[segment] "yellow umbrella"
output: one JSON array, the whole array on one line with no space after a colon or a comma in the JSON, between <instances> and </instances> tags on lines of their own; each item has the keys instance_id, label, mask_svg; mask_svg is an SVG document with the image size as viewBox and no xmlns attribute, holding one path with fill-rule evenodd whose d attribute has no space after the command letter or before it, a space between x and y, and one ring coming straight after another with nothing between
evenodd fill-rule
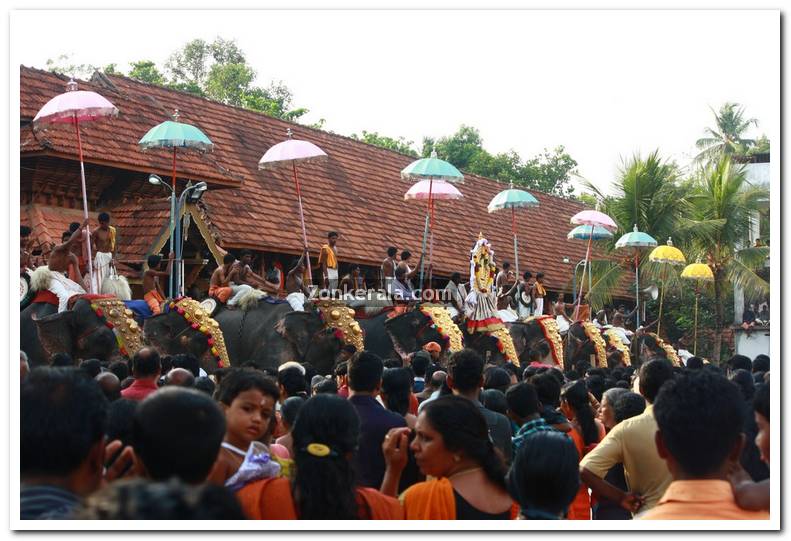
<instances>
[{"instance_id":1,"label":"yellow umbrella","mask_svg":"<svg viewBox=\"0 0 791 541\"><path fill-rule=\"evenodd\" d=\"M649 255L649 260L653 262L674 265L681 265L687 262L682 252L677 248L673 246L672 239L669 237L666 245L662 245L655 248ZM664 290L664 269L662 272L662 287L660 296L659 319L658 317L657 335L660 335Z\"/></svg>"},{"instance_id":2,"label":"yellow umbrella","mask_svg":"<svg viewBox=\"0 0 791 541\"><path fill-rule=\"evenodd\" d=\"M714 276L712 270L708 265L700 262L700 258L698 258L696 263L687 265L681 273L682 278L691 280L695 280L695 298L694 321L694 337L693 354L696 355L697 337L698 307L698 303L700 295L699 285L700 281L714 281Z\"/></svg>"}]
</instances>

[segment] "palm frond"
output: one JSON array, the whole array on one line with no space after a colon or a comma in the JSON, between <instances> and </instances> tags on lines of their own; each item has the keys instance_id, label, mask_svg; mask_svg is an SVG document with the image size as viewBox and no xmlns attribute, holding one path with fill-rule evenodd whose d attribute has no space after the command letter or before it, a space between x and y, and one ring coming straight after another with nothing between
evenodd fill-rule
<instances>
[{"instance_id":1,"label":"palm frond","mask_svg":"<svg viewBox=\"0 0 791 541\"><path fill-rule=\"evenodd\" d=\"M612 293L628 275L628 271L617 262L605 260L591 261L593 284L590 290L589 298L591 307L601 307L612 303Z\"/></svg>"},{"instance_id":2,"label":"palm frond","mask_svg":"<svg viewBox=\"0 0 791 541\"><path fill-rule=\"evenodd\" d=\"M729 282L736 287L744 290L746 296L753 298L759 296L768 296L770 289L769 283L758 275L752 268L735 258L732 258L729 262L725 269L726 276Z\"/></svg>"}]
</instances>

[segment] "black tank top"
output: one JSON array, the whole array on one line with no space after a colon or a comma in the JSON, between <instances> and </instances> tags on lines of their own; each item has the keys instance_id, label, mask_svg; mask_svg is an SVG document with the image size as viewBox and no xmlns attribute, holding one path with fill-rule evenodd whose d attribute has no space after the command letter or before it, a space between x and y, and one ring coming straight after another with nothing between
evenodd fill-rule
<instances>
[{"instance_id":1,"label":"black tank top","mask_svg":"<svg viewBox=\"0 0 791 541\"><path fill-rule=\"evenodd\" d=\"M456 520L510 520L511 516L511 512L510 509L502 513L492 514L483 512L477 509L470 504L454 489L454 496L456 508Z\"/></svg>"}]
</instances>

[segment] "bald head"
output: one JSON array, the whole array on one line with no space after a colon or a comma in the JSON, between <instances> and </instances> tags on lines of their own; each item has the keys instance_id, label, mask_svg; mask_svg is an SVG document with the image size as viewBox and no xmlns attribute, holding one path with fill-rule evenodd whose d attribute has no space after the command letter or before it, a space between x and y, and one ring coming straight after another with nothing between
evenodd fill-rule
<instances>
[{"instance_id":1,"label":"bald head","mask_svg":"<svg viewBox=\"0 0 791 541\"><path fill-rule=\"evenodd\" d=\"M182 368L174 368L166 375L165 385L171 386L188 387L194 387L195 377L189 370Z\"/></svg>"},{"instance_id":2,"label":"bald head","mask_svg":"<svg viewBox=\"0 0 791 541\"><path fill-rule=\"evenodd\" d=\"M112 402L120 398L121 396L121 383L118 377L114 373L107 371L109 372L101 372L94 378L101 388L103 393L108 400Z\"/></svg>"}]
</instances>

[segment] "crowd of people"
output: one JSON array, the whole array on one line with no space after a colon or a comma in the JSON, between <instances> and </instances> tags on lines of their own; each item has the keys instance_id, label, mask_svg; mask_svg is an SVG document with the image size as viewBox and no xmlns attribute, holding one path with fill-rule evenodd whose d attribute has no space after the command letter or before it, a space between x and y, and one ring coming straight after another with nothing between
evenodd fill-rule
<instances>
[{"instance_id":1,"label":"crowd of people","mask_svg":"<svg viewBox=\"0 0 791 541\"><path fill-rule=\"evenodd\" d=\"M313 366L290 362L272 370L251 363L205 375L192 355L163 356L147 346L136 352L128 366L123 360L107 364L91 358L76 364L66 353L53 356L50 366L30 369L21 353L20 513L22 519L323 519L492 520L768 519L769 515L769 358L732 357L722 369L694 357L678 368L663 358L650 359L638 367L594 368L585 363L560 369L532 362L528 367L487 365L478 352L467 348L450 354L432 342L402 360L383 360L369 351L349 351L331 374L317 374Z\"/></svg>"}]
</instances>

